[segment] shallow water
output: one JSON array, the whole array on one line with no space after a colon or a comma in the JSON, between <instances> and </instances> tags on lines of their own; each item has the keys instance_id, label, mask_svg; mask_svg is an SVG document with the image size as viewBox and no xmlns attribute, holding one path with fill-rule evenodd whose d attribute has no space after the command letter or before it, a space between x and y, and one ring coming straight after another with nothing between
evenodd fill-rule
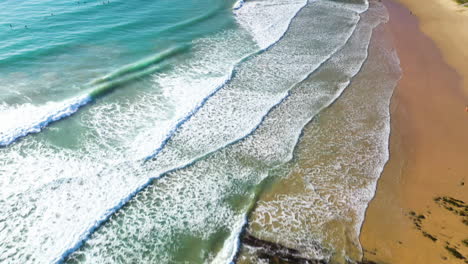
<instances>
[{"instance_id":1,"label":"shallow water","mask_svg":"<svg viewBox=\"0 0 468 264\"><path fill-rule=\"evenodd\" d=\"M386 80L386 86L356 95L372 102L383 102L380 109L365 109L382 114L370 117L363 111L351 117L366 124L347 137L320 132L344 118L342 113L328 113L328 121L310 123L299 146L298 142L304 126L341 96L360 71L367 58L372 29L386 20L386 13L382 6L361 1L273 1L253 0L240 3L202 0L186 2L148 1L73 2L43 1L23 3L5 2L0 21L7 29L0 32L0 37L9 41L0 44L0 187L0 242L0 261L8 263L28 262L155 263L224 263L233 261L239 253L240 233L246 225L248 231L271 241L283 240L259 215L277 211L267 204L274 198L264 198L265 189L287 175L296 175L296 167L303 163L329 174L344 176L345 171L334 172L337 158L345 160L356 153L336 152L316 165L316 155L324 155L328 141L351 143L359 139L360 130L376 136L366 142L358 161L363 164L372 157L367 170L357 176L335 181L333 186L349 187L348 181L367 182L350 186L356 189L348 194L360 202L344 199L356 216L345 223L346 229L357 231L365 208L386 157L374 154L384 150L388 140L388 102L396 77ZM322 244L321 249L306 256L328 259L341 249L326 232L296 230L295 237L308 236L313 240L284 240L290 247L307 248L310 242ZM320 205L304 196L300 201L312 216L320 216L329 211L348 219L349 208L332 203ZM327 181L318 181L313 188L332 191ZM305 209L278 202L275 206L292 211ZM278 217L285 226L290 215L271 214L271 218ZM312 148L306 143L310 137L317 141ZM358 248L354 232L350 244ZM375 84L363 82L362 86L372 89ZM341 254L357 257L350 250Z\"/></svg>"},{"instance_id":2,"label":"shallow water","mask_svg":"<svg viewBox=\"0 0 468 264\"><path fill-rule=\"evenodd\" d=\"M311 76L298 87L299 98L303 99L318 87L329 86L347 86L340 97L332 104L317 115L304 128L303 135L296 146L293 159L288 163L286 172L259 196L256 207L251 214L247 232L260 239L274 242L286 247L298 250L297 256L308 259L320 259L332 263L353 263L360 260L362 253L358 238L367 205L374 195L376 183L388 158L388 141L390 129L389 105L393 90L400 77L399 61L388 35L381 23L388 19L386 11L383 5L372 3L369 11L362 15L358 27L345 48L339 53L316 74ZM265 249L248 246L244 246L240 258L240 263L255 263L263 261L257 258ZM342 65L351 65L353 61L358 68L342 67ZM365 38L370 46L365 45Z\"/></svg>"}]
</instances>

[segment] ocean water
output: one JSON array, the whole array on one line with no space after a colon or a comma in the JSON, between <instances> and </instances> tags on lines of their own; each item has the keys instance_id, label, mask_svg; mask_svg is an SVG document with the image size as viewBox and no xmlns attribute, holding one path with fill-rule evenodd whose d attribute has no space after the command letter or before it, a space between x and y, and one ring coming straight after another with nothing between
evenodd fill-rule
<instances>
[{"instance_id":1,"label":"ocean water","mask_svg":"<svg viewBox=\"0 0 468 264\"><path fill-rule=\"evenodd\" d=\"M375 190L375 184L386 160L389 129L388 104L399 74L398 62L392 49L382 44L373 45L386 48L370 56L373 31L388 19L382 4L360 0L275 0L221 1L212 0L168 1L52 1L42 0L20 2L5 0L0 5L0 150L0 263L200 263L263 262L256 249L243 244L243 234L247 232L259 238L300 250L301 257L342 263L360 258L360 247L357 238L365 209ZM300 179L299 188L284 187ZM337 189L343 190L339 200L332 195ZM335 110L342 104L349 108L346 112Z\"/></svg>"}]
</instances>

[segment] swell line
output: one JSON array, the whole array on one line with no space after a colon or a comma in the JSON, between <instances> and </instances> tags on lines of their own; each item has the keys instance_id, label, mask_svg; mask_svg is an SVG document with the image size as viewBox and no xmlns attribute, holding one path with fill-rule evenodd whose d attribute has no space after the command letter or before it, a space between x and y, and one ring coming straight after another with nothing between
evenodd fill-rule
<instances>
[{"instance_id":1,"label":"swell line","mask_svg":"<svg viewBox=\"0 0 468 264\"><path fill-rule=\"evenodd\" d=\"M228 84L236 75L238 67L244 62L252 57L257 56L269 50L277 43L284 38L285 34L289 29L292 21L304 7L308 4L308 0L306 0L303 6L299 9L295 13L288 22L288 26L283 34L276 41L265 48L253 53L246 56L237 62L232 69L230 74L228 78L220 85L216 88L207 96L201 100L201 102L184 117L180 119L172 129L167 133L165 138L152 154L148 155L144 160L146 163L146 161L155 159L168 143L175 133L182 125L188 121L205 105L208 100L212 97L220 90Z\"/></svg>"},{"instance_id":2,"label":"swell line","mask_svg":"<svg viewBox=\"0 0 468 264\"><path fill-rule=\"evenodd\" d=\"M101 78L95 80L91 82L91 85L95 85L114 80L128 74L133 73L140 70L160 62L167 58L171 56L177 55L185 51L189 48L189 44L184 44L174 47L170 48L162 52L155 55L134 63L130 64L107 75Z\"/></svg>"},{"instance_id":3,"label":"swell line","mask_svg":"<svg viewBox=\"0 0 468 264\"><path fill-rule=\"evenodd\" d=\"M164 177L169 174L189 167L205 157L210 155L222 149L226 148L239 142L252 135L261 125L269 114L287 99L291 94L291 89L298 84L294 84L281 100L272 106L251 131L243 136L217 149L211 151L193 159L185 164L174 168L162 173L155 177L151 177L145 182L123 199L115 206L107 210L104 215L95 222L95 224L82 235L80 240L72 247L63 253L56 263L63 263L68 257L82 246L91 236L95 231L110 219L110 217L122 208L139 193L145 189L155 181ZM267 51L273 47L278 41L282 39L290 27L290 23L286 31L277 41L266 48L249 55L242 59L240 61L234 68L229 79L227 80L210 94L202 100L200 104L191 111L187 116L180 120L168 134L154 153L143 160L144 163L157 157L157 156L164 148L179 128L201 109L205 105L207 101L232 80L235 75L237 69L243 61ZM341 47L337 48L335 52L304 77L299 83L303 82L318 70L323 64L327 62L340 50L346 45L353 34L356 27ZM307 1L295 14L290 20L294 19L298 14L307 4Z\"/></svg>"},{"instance_id":4,"label":"swell line","mask_svg":"<svg viewBox=\"0 0 468 264\"><path fill-rule=\"evenodd\" d=\"M33 133L39 133L44 128L50 124L70 116L77 112L82 107L91 103L97 99L113 91L119 87L127 83L156 72L164 70L168 65L161 62L171 57L176 56L188 50L190 46L185 44L170 48L154 56L142 60L133 64L128 65L102 78L95 80L89 84L91 90L86 94L58 103L43 115L23 124L14 124L14 127L0 132L0 147L6 147L19 139ZM47 104L41 107L48 107Z\"/></svg>"},{"instance_id":5,"label":"swell line","mask_svg":"<svg viewBox=\"0 0 468 264\"><path fill-rule=\"evenodd\" d=\"M115 206L107 210L105 214L89 229L81 236L81 240L77 242L74 246L67 250L57 262L57 263L61 263L67 259L70 255L81 247L91 236L94 232L110 219L110 217L122 208L139 193L152 184L153 182L179 170L189 167L205 157L210 155L220 150L240 142L250 136L262 125L269 114L291 96L291 89L292 89L307 79L319 70L321 66L332 59L333 55L340 51L349 41L356 29L356 25L354 29L341 47L337 48L335 52L320 64L314 70L309 73L300 81L292 86L285 94L280 101L273 105L250 132L239 138L226 144L226 145L206 153L193 159L185 164L174 168L162 173L155 177L151 177L145 182L123 199ZM235 75L236 69L239 65L236 65L229 80L225 81L224 84L215 89L210 95L203 99L201 103L176 125L171 131L154 154L145 158L143 162L153 159L158 155L167 144L179 127L183 125L187 121L202 108L207 101L218 91L224 87ZM240 63L253 56L263 53L272 47L276 42L270 46L246 57L239 62ZM234 255L233 253L231 262L234 260L240 246L240 239L239 236L236 240L238 244ZM244 229L247 223L247 217L242 226L242 230ZM299 9L293 18L306 6L305 5ZM311 121L313 117L311 117L306 123ZM281 40L285 34L280 38ZM334 99L338 98L340 94Z\"/></svg>"},{"instance_id":6,"label":"swell line","mask_svg":"<svg viewBox=\"0 0 468 264\"><path fill-rule=\"evenodd\" d=\"M119 201L117 205L109 209L97 220L93 226L92 226L82 234L80 240L73 246L65 251L54 263L63 263L73 253L77 250L90 238L92 234L110 219L115 213L121 209L138 194L149 186L153 184L153 182L162 178L170 174L175 172L189 167L205 157L210 155L224 148L228 147L237 143L243 140L252 134L259 127L266 117L272 110L283 102L289 95L289 92L284 98L271 109L268 112L262 119L262 121L250 132L244 136L236 140L231 142L220 148L216 149L196 158L189 162L183 165L166 171L162 173L157 176L151 177L141 185L137 189L133 191L126 197Z\"/></svg>"},{"instance_id":7,"label":"swell line","mask_svg":"<svg viewBox=\"0 0 468 264\"><path fill-rule=\"evenodd\" d=\"M67 258L81 247L91 236L94 232L109 220L111 216L121 209L139 193L145 189L156 180L160 179L169 174L188 167L192 165L202 158L230 145L237 143L250 135L257 129L271 111L285 100L290 95L289 91L286 95L265 114L261 121L250 133L222 147L207 153L182 166L176 167L158 175L158 176L151 177L136 189L117 203L114 207L110 208L87 230L81 235L79 240L71 247L67 249L57 258L53 262L58 264L63 263ZM206 97L186 116L179 121L170 131L154 153L143 159L143 163L155 158L167 144L177 130L204 106L208 100L232 80L235 75L236 71L240 64L251 57L259 55L269 50L277 43L281 40L289 29L292 21L305 6L307 5L308 1L305 1L304 5L299 9L290 20L287 28L280 38L269 46L243 58L234 66L228 79L215 89Z\"/></svg>"},{"instance_id":8,"label":"swell line","mask_svg":"<svg viewBox=\"0 0 468 264\"><path fill-rule=\"evenodd\" d=\"M292 151L292 156L287 162L293 159L295 154L297 151L298 143L304 135L304 128L320 113L326 109L330 108L341 96L348 87L350 87L353 82L353 80L362 70L366 61L368 61L369 52L367 47L365 58L361 64L358 70L350 79L347 83L345 87L336 93L334 98L332 98L329 102L319 109L317 113L309 118L304 122L300 131L294 143L294 147ZM240 240L242 235L245 231L248 225L248 221L249 215L251 211L245 213L245 221L242 228L237 233L238 238L236 240L237 245L236 252L233 258L229 260L229 264L235 264L237 259L239 255L239 251L241 246L241 242ZM382 23L380 23L372 27L371 32L379 25ZM370 43L370 38L369 40L368 46ZM370 37L372 37L372 32ZM388 162L388 156L387 159Z\"/></svg>"},{"instance_id":9,"label":"swell line","mask_svg":"<svg viewBox=\"0 0 468 264\"><path fill-rule=\"evenodd\" d=\"M111 216L121 209L138 194L145 189L155 181L179 170L189 167L198 161L222 149L238 143L254 133L261 125L269 114L277 107L290 97L291 91L294 87L308 78L320 68L320 66L327 62L340 50L346 45L356 29L356 25L353 31L342 46L337 49L331 56L322 62L319 66L304 77L304 79L293 85L283 98L279 102L272 106L262 118L260 122L248 133L241 137L219 148L196 158L185 164L166 171L157 176L151 177L135 190L125 197L114 206L106 211L103 216L98 219L92 227L87 230L80 236L80 240L73 246L65 251L54 263L63 263L66 259L83 245L91 236L94 232L109 220ZM224 87L235 75L236 69L239 65L237 64L231 74L230 78L221 85L215 89L212 93L202 100L203 101L185 117L180 121L176 125L168 134L165 139L155 153L145 158L143 162L145 162L156 157L167 144L179 127L187 121L202 108L207 101L218 91ZM246 57L239 62L240 63L251 57L262 53L268 50L284 37L284 33L278 41L272 44L268 47L252 54ZM320 110L321 111L333 103L349 85L349 83L331 102ZM239 236L236 240L238 244L236 251L231 261L233 262L240 246L240 240ZM306 6L306 4L299 9L293 17L294 19L300 11ZM243 230L248 222L246 217L241 229ZM311 121L315 115L314 114L305 124ZM240 235L242 231L238 234Z\"/></svg>"},{"instance_id":10,"label":"swell line","mask_svg":"<svg viewBox=\"0 0 468 264\"><path fill-rule=\"evenodd\" d=\"M23 59L31 59L39 57L45 54L49 54L53 51L65 51L69 43L60 43L56 44L50 44L45 50L42 46L35 49L31 49L26 51L22 51L21 53L17 53L2 59L0 59L0 65ZM222 4L220 4L213 8L206 13L171 25L165 28L160 30L153 33L154 36L161 35L167 33L173 32L185 27L191 26L209 19L215 16L220 9L222 8ZM135 22L113 27L106 30L94 32L87 39L93 39L92 36L96 34L102 34L108 31L115 31L121 28L123 29L130 26L134 26L139 24L143 24L143 22ZM8 48L13 49L13 45L8 46Z\"/></svg>"}]
</instances>

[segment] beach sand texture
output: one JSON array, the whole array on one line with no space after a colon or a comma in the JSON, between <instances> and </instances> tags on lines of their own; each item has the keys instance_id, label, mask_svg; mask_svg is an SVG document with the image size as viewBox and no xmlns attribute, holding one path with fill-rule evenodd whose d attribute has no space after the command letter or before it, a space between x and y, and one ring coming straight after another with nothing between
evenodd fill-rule
<instances>
[{"instance_id":1,"label":"beach sand texture","mask_svg":"<svg viewBox=\"0 0 468 264\"><path fill-rule=\"evenodd\" d=\"M404 0L411 12L400 4L384 0L390 14L388 29L392 32L401 63L403 75L393 95L391 109L390 158L379 181L375 198L369 205L360 238L364 251L364 259L383 263L468 263L468 114L465 110L466 98L464 94L468 74L466 44L468 40L468 31L463 27L468 19L455 9L453 4L436 0L423 2L410 0ZM463 76L465 81L463 90Z\"/></svg>"},{"instance_id":2,"label":"beach sand texture","mask_svg":"<svg viewBox=\"0 0 468 264\"><path fill-rule=\"evenodd\" d=\"M465 48L468 41L467 27L468 29L468 6L461 5L452 0L434 0L421 2L417 0L399 0L399 2L409 9L412 13L418 17L421 31L432 39L440 50L447 63L451 66L462 76L465 95L468 95L468 50Z\"/></svg>"}]
</instances>

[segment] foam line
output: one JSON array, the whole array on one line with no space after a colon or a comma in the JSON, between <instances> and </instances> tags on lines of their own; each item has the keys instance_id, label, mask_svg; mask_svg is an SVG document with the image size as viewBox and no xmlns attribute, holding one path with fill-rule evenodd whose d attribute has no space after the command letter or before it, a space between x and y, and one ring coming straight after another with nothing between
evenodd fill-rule
<instances>
[{"instance_id":1,"label":"foam line","mask_svg":"<svg viewBox=\"0 0 468 264\"><path fill-rule=\"evenodd\" d=\"M234 225L231 231L230 235L224 242L223 247L218 253L215 258L210 264L234 264L236 261L236 256L241 244L240 238L248 222L248 214L249 210L246 211L241 217Z\"/></svg>"},{"instance_id":2,"label":"foam line","mask_svg":"<svg viewBox=\"0 0 468 264\"><path fill-rule=\"evenodd\" d=\"M94 83L89 93L64 102L49 111L42 116L37 118L26 125L21 125L5 131L0 131L0 147L5 147L13 143L18 139L33 133L39 133L45 127L52 123L68 117L77 112L80 108L111 92L122 85L158 71L165 69L169 65L163 64L157 64L170 57L177 55L187 50L190 47L187 45L180 45L170 49L151 57L130 65L107 76Z\"/></svg>"},{"instance_id":3,"label":"foam line","mask_svg":"<svg viewBox=\"0 0 468 264\"><path fill-rule=\"evenodd\" d=\"M230 259L226 261L226 262L230 264L234 264L236 263L239 252L240 249L242 244L241 239L242 234L244 233L247 227L248 223L248 212L247 212L244 217L244 222L241 228L237 234L236 235L236 246Z\"/></svg>"},{"instance_id":4,"label":"foam line","mask_svg":"<svg viewBox=\"0 0 468 264\"><path fill-rule=\"evenodd\" d=\"M236 258L240 249L241 245L241 236L245 231L246 227L247 229L248 221L248 216L250 212L251 211L247 211L244 215L243 218L243 222L240 229L239 230L236 235L235 245L236 245L230 258L230 259L227 260L227 263L231 264L235 264Z\"/></svg>"},{"instance_id":5,"label":"foam line","mask_svg":"<svg viewBox=\"0 0 468 264\"><path fill-rule=\"evenodd\" d=\"M174 168L162 173L155 177L151 177L127 196L121 200L113 207L109 209L87 230L82 234L76 244L64 251L62 255L53 262L57 263L63 263L68 257L82 246L91 236L94 232L110 219L110 217L123 207L139 193L145 189L156 180L160 179L169 174L188 167L192 165L204 157L208 156L220 150L235 144L250 136L258 129L265 119L272 111L286 100L291 94L291 90L296 84L287 91L284 97L269 109L265 115L263 115L260 121L250 132L239 138L215 150L208 152L202 156L198 157L183 165ZM290 26L291 22L307 4L307 1L295 14L290 21L287 29L277 41L266 48L260 50L243 58L234 66L228 79L214 90L206 97L191 111L187 115L181 119L176 124L168 133L154 153L146 157L143 162L156 158L157 156L164 148L179 128L201 109L205 105L207 101L232 80L235 75L237 67L244 61L251 57L256 56L271 49L274 45L284 37ZM356 28L355 28L343 45L332 54L324 61L318 65L315 69L305 76L299 83L303 82L318 70L321 66L332 58L334 54L340 50L346 45L353 34Z\"/></svg>"},{"instance_id":6,"label":"foam line","mask_svg":"<svg viewBox=\"0 0 468 264\"><path fill-rule=\"evenodd\" d=\"M234 4L233 9L234 10L239 10L244 5L245 1L243 0L239 0Z\"/></svg>"},{"instance_id":7,"label":"foam line","mask_svg":"<svg viewBox=\"0 0 468 264\"><path fill-rule=\"evenodd\" d=\"M289 90L284 97L269 109L265 115L263 115L260 121L250 132L239 138L219 148L209 152L199 157L195 158L186 164L169 170L155 177L151 177L134 191L124 198L115 206L107 210L103 216L96 221L94 225L83 234L78 242L72 247L64 252L62 255L55 263L63 263L69 256L83 245L97 229L110 219L110 217L123 207L127 203L132 199L140 192L144 190L156 180L160 179L167 175L191 166L204 157L208 156L222 149L226 148L239 142L252 135L261 125L269 114L286 100L291 95ZM203 105L201 105L192 111L190 115L182 119L178 124L177 128L171 130L172 135L164 140L164 145L161 145L156 154L158 154L164 147L178 128L186 121L190 119ZM202 101L205 103L215 93L225 85L221 85L211 94ZM299 83L305 80L317 70L320 66L310 73L302 80ZM153 157L149 156L143 161L147 161ZM266 50L266 49L253 54L253 55L257 54ZM331 56L328 60L324 61L321 65L329 60Z\"/></svg>"},{"instance_id":8,"label":"foam line","mask_svg":"<svg viewBox=\"0 0 468 264\"><path fill-rule=\"evenodd\" d=\"M92 226L81 235L79 241L73 246L65 251L56 261L56 263L63 263L68 257L82 246L91 236L94 232L110 219L110 217L122 208L139 193L145 189L155 181L177 171L191 166L204 157L208 156L222 149L240 142L254 133L264 121L267 116L277 107L283 103L291 94L290 89L281 100L270 108L268 112L262 117L260 122L248 133L242 137L229 143L222 147L212 151L200 157L194 159L186 164L167 171L154 177L151 177L135 190L126 197L121 200L117 205L107 210L104 215L97 220L93 226ZM146 158L145 161L157 155L164 147L178 128L187 121L205 104L207 100L225 85L236 74L234 69L230 78L225 83L214 90L208 97L204 98L202 102L184 118L173 128L155 154ZM319 65L316 69L311 72L298 83L302 82L308 78L320 68L320 66L329 61L336 52L334 52L330 57ZM232 256L232 260L227 261L232 263L240 247L240 236L243 232L241 231L237 234L238 238L236 239L237 247L235 252ZM271 46L246 57L243 61L249 57L259 54L269 49L273 44ZM242 230L245 229L247 222L247 215L246 215L242 226ZM348 43L349 40L352 34L345 43L339 50ZM340 92L335 99L339 97L342 92ZM302 10L303 6L296 14L301 10Z\"/></svg>"},{"instance_id":9,"label":"foam line","mask_svg":"<svg viewBox=\"0 0 468 264\"><path fill-rule=\"evenodd\" d=\"M32 133L38 133L45 127L51 123L59 120L69 116L77 112L79 108L89 103L93 100L91 96L86 95L84 96L78 97L69 103L67 102L59 107L59 108L49 115L41 117L26 126L21 127L17 127L13 129L5 131L0 132L0 147L5 147L9 145L18 139Z\"/></svg>"},{"instance_id":10,"label":"foam line","mask_svg":"<svg viewBox=\"0 0 468 264\"><path fill-rule=\"evenodd\" d=\"M109 209L87 230L82 234L74 245L67 249L57 258L52 262L60 264L64 262L68 257L82 246L91 236L97 229L110 219L110 217L118 211L127 203L156 180L161 178L173 172L189 167L198 161L202 157L199 157L184 165L174 168L154 177L151 177L126 197L121 200L113 207ZM179 121L169 132L154 153L145 158L144 162L154 158L159 154L178 129L180 127L205 105L205 103L229 82L235 75L236 69L241 63L249 58L260 54L272 48L278 41L282 39L288 30L286 30L277 42L273 43L269 46L245 57L242 59L234 66L228 79L214 90L206 97L186 116ZM260 126L260 122L252 131L243 137L236 140L228 144L224 147L234 144L242 140L248 136ZM298 10L290 21L292 21L307 4L305 1L305 4ZM277 105L283 102L289 95L288 93ZM268 114L274 107L262 118L261 123ZM209 155L214 152L219 150L219 149L212 152L205 154L205 156ZM288 25L289 30L290 25Z\"/></svg>"},{"instance_id":11,"label":"foam line","mask_svg":"<svg viewBox=\"0 0 468 264\"><path fill-rule=\"evenodd\" d=\"M156 157L164 148L179 128L201 109L211 97L212 97L228 83L234 77L235 73L235 69L232 69L231 72L230 76L219 86L210 93L207 97L203 98L201 102L184 117L180 119L179 120L174 126L166 135L164 139L161 143L156 149L153 153L144 158L144 162L156 158Z\"/></svg>"},{"instance_id":12,"label":"foam line","mask_svg":"<svg viewBox=\"0 0 468 264\"><path fill-rule=\"evenodd\" d=\"M247 208L246 211L243 216L243 222L242 224L236 233L235 246L234 250L232 254L228 260L226 260L226 263L233 264L237 263L241 246L242 246L241 238L242 236L246 231L248 224L248 220L250 216L250 215L254 210L257 203L260 197L265 189L265 185L267 185L269 180L268 176L262 180L259 185L257 185L254 192L254 196Z\"/></svg>"},{"instance_id":13,"label":"foam line","mask_svg":"<svg viewBox=\"0 0 468 264\"><path fill-rule=\"evenodd\" d=\"M289 29L292 21L298 14L307 4L309 2L305 1L304 5L299 9L296 12L293 17L289 20L289 24L286 30L276 42L270 44L269 46L251 54L243 58L238 62L233 67L229 76L223 83L212 91L207 97L203 98L201 102L184 117L180 119L170 131L166 135L164 139L161 143L152 154L148 155L144 160L145 162L152 159L156 158L159 153L161 152L178 129L185 123L191 119L193 115L197 113L206 103L213 96L233 79L235 76L237 68L245 61L252 57L257 56L269 50L278 42L283 39L286 33Z\"/></svg>"},{"instance_id":14,"label":"foam line","mask_svg":"<svg viewBox=\"0 0 468 264\"><path fill-rule=\"evenodd\" d=\"M292 153L296 152L297 145L299 141L302 137L304 133L304 127L313 120L314 117L319 113L328 108L335 103L338 98L340 98L343 93L351 84L355 76L359 74L362 70L365 63L368 59L369 52L367 51L365 57L356 73L352 76L344 88L338 91L335 95L329 102L319 109L317 113L309 118L305 121L303 126L295 141L294 146ZM236 240L238 244L233 258L227 261L230 264L235 264L236 260L238 256L241 245L240 238L247 227L248 223L248 216L252 210L253 206L245 215L245 222L241 230L237 234L238 238ZM308 77L297 84L297 85L301 83L310 77L315 71L308 76ZM380 23L372 27L371 31L380 24ZM351 37L350 37L344 46L340 50L344 48L349 41ZM323 64L330 60L330 59L321 64ZM368 46L370 43L370 38L369 40ZM335 54L340 51L338 51L333 54ZM252 203L255 204L256 202Z\"/></svg>"}]
</instances>

